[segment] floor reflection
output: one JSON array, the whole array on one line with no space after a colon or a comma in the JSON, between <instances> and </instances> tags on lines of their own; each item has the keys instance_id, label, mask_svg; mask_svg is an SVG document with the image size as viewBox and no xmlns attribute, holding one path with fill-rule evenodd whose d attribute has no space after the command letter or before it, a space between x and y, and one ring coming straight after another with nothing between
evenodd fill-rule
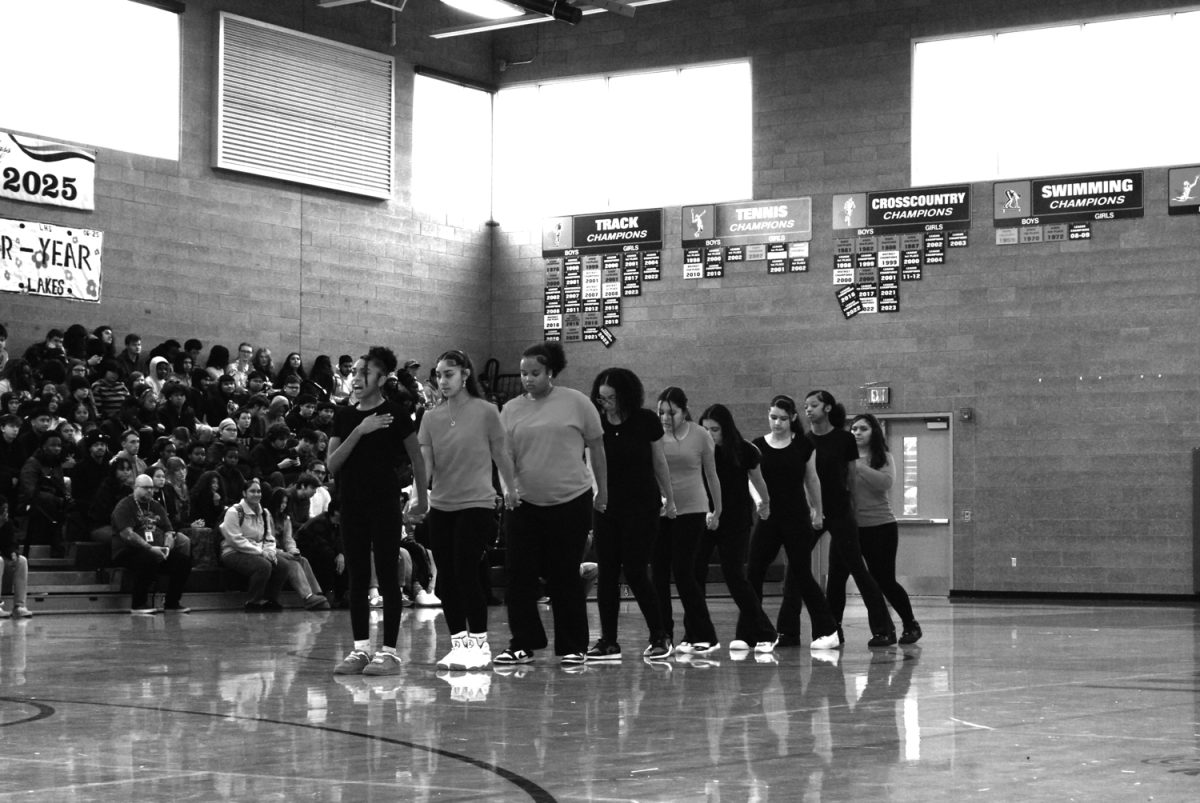
<instances>
[{"instance_id":1,"label":"floor reflection","mask_svg":"<svg viewBox=\"0 0 1200 803\"><path fill-rule=\"evenodd\" d=\"M434 663L446 641L439 610L407 611L401 631L402 675L373 678L331 675L332 667L350 645L345 612L276 614L206 613L170 617L50 616L0 624L0 730L7 750L0 791L3 800L270 800L635 800L644 801L959 800L1022 789L1025 797L1140 795L1182 792L1198 745L1190 725L1198 709L1195 611L924 604L920 613L927 638L912 647L819 653L790 648L767 656L734 656L724 650L704 659L647 662L628 654L623 662L564 668L545 655L536 664L478 672L440 672ZM731 633L736 612L726 600L712 602L718 631ZM632 631L636 609L622 619Z\"/></svg>"}]
</instances>

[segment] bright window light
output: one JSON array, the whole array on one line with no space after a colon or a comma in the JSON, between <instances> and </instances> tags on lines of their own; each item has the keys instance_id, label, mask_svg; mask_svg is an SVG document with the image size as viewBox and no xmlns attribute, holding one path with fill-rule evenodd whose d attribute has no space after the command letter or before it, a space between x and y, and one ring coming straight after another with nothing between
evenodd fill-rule
<instances>
[{"instance_id":1,"label":"bright window light","mask_svg":"<svg viewBox=\"0 0 1200 803\"><path fill-rule=\"evenodd\" d=\"M1181 88L1195 71L1192 54L1200 36L1200 12L1191 11L916 43L914 47L912 106L912 185L917 186L958 181L980 181L1157 166L1200 161L1200 108ZM1089 72L1088 65L1107 65L1120 67Z\"/></svg>"},{"instance_id":2,"label":"bright window light","mask_svg":"<svg viewBox=\"0 0 1200 803\"><path fill-rule=\"evenodd\" d=\"M0 128L50 138L174 160L179 159L180 123L180 22L177 14L127 0L5 0L0 3L0 31L5 31L0 49L0 76L4 76L3 101L0 105Z\"/></svg>"},{"instance_id":3,"label":"bright window light","mask_svg":"<svg viewBox=\"0 0 1200 803\"><path fill-rule=\"evenodd\" d=\"M481 90L418 74L414 83L412 167L412 198L414 209L437 214L451 213L457 219L482 223L491 217L492 129L492 94Z\"/></svg>"},{"instance_id":4,"label":"bright window light","mask_svg":"<svg viewBox=\"0 0 1200 803\"><path fill-rule=\"evenodd\" d=\"M502 19L520 16L524 14L524 10L500 0L442 0L443 3L461 11L486 19Z\"/></svg>"},{"instance_id":5,"label":"bright window light","mask_svg":"<svg viewBox=\"0 0 1200 803\"><path fill-rule=\"evenodd\" d=\"M552 215L746 199L752 196L751 71L749 61L677 69L566 80L502 89L496 96L495 125L496 160L495 217L505 228L518 229ZM697 115L719 99L722 113L704 117L703 127L697 125Z\"/></svg>"}]
</instances>

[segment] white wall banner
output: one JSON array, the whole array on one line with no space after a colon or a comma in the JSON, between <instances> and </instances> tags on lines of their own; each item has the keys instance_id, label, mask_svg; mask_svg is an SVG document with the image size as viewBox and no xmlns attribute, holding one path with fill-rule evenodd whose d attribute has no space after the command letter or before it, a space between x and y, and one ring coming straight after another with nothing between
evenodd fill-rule
<instances>
[{"instance_id":1,"label":"white wall banner","mask_svg":"<svg viewBox=\"0 0 1200 803\"><path fill-rule=\"evenodd\" d=\"M61 206L87 210L95 210L95 152L69 145L0 132L0 197L32 203Z\"/></svg>"},{"instance_id":2,"label":"white wall banner","mask_svg":"<svg viewBox=\"0 0 1200 803\"><path fill-rule=\"evenodd\" d=\"M100 301L103 232L87 229L69 228L43 223L0 218L0 291L45 296L96 303Z\"/></svg>"}]
</instances>

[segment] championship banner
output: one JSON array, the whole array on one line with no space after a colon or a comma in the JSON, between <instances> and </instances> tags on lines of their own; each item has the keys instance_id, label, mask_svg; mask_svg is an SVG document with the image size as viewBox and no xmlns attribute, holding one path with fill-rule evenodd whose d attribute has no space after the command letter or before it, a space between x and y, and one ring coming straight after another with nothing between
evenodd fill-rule
<instances>
[{"instance_id":1,"label":"championship banner","mask_svg":"<svg viewBox=\"0 0 1200 803\"><path fill-rule=\"evenodd\" d=\"M1141 170L1113 173L1093 174L999 182L993 183L993 219L995 227L1031 226L1052 223L1087 222L1144 216L1143 194L1144 174Z\"/></svg>"},{"instance_id":2,"label":"championship banner","mask_svg":"<svg viewBox=\"0 0 1200 803\"><path fill-rule=\"evenodd\" d=\"M812 239L812 203L809 197L765 201L683 206L681 212L682 239L684 246L713 239L728 240L750 240L758 242L777 241L808 241Z\"/></svg>"},{"instance_id":3,"label":"championship banner","mask_svg":"<svg viewBox=\"0 0 1200 803\"><path fill-rule=\"evenodd\" d=\"M1200 213L1200 164L1186 167L1170 168L1168 175L1168 214L1172 216L1181 215L1194 215Z\"/></svg>"},{"instance_id":4,"label":"championship banner","mask_svg":"<svg viewBox=\"0 0 1200 803\"><path fill-rule=\"evenodd\" d=\"M642 249L662 249L663 210L656 209L616 212L599 214L552 218L543 223L542 256L556 255L560 252L569 250L581 253L590 252L613 251L620 252L623 246L635 245Z\"/></svg>"},{"instance_id":5,"label":"championship banner","mask_svg":"<svg viewBox=\"0 0 1200 803\"><path fill-rule=\"evenodd\" d=\"M68 145L0 132L0 197L24 202L91 210L95 209L95 152Z\"/></svg>"},{"instance_id":6,"label":"championship banner","mask_svg":"<svg viewBox=\"0 0 1200 803\"><path fill-rule=\"evenodd\" d=\"M101 263L103 232L87 229L74 229L49 224L0 218L0 291L45 296L97 303L101 300Z\"/></svg>"},{"instance_id":7,"label":"championship banner","mask_svg":"<svg viewBox=\"0 0 1200 803\"><path fill-rule=\"evenodd\" d=\"M871 228L877 233L887 232L898 233L937 230L964 230L970 227L970 185L947 185L933 187L841 194L834 194L832 201L832 226L835 231Z\"/></svg>"}]
</instances>

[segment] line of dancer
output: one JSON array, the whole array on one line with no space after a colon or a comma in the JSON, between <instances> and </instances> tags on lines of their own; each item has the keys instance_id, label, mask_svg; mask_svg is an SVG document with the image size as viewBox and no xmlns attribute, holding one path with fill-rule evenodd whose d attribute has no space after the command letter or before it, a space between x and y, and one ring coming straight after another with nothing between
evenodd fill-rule
<instances>
[{"instance_id":1,"label":"line of dancer","mask_svg":"<svg viewBox=\"0 0 1200 803\"><path fill-rule=\"evenodd\" d=\"M549 340L526 348L519 363L523 393L498 409L483 397L472 359L460 349L442 352L434 369L441 399L415 429L410 417L381 394L397 360L390 350L373 346L355 366L354 403L335 419L328 463L341 496L354 647L334 671L340 674L397 674L401 663L395 649L400 610L396 553L403 522L427 518L451 650L436 662L439 669L470 671L535 661L537 651L551 646L537 606L544 588L550 599L555 653L564 665L622 660L618 629L622 580L632 593L646 627L645 661L691 660L721 649L705 596L710 557L716 551L727 588L739 611L730 656L801 645L801 611L808 606L812 651L836 650L845 644L842 622L847 578L853 577L868 611L871 649L898 643L887 601L903 621L900 643L911 644L923 637L907 594L896 578L897 528L887 497L896 473L880 423L872 415L857 415L848 433L844 408L827 390L814 390L804 397L805 432L795 399L780 393L766 406L767 433L747 441L726 405L712 404L694 422L684 389L669 386L657 396L654 410L647 409L643 382L628 368L606 368L593 379L590 396L555 382L568 364L562 345ZM506 538L508 645L493 657L481 563L494 537L496 509L501 500ZM581 562L591 532L595 548L600 635L591 645ZM366 595L373 551L384 601L381 649L372 651ZM781 604L774 624L763 608L763 583L781 548L787 557ZM823 531L830 534L830 569L827 593L812 574L812 551ZM400 481L410 462L417 496L403 511ZM683 607L682 638L676 643L671 579Z\"/></svg>"}]
</instances>

